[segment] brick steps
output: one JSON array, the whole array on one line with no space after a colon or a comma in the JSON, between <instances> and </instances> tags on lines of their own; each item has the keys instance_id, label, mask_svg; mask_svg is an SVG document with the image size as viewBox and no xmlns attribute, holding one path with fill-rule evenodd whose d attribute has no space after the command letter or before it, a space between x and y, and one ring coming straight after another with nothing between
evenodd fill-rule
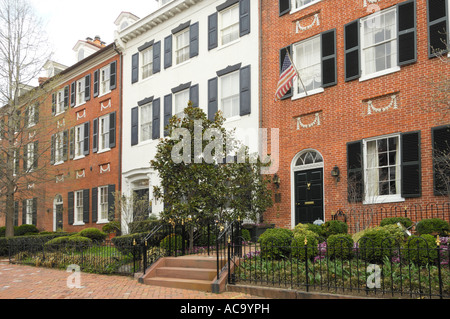
<instances>
[{"instance_id":1,"label":"brick steps","mask_svg":"<svg viewBox=\"0 0 450 319\"><path fill-rule=\"evenodd\" d=\"M140 280L143 284L157 286L194 290L198 291L213 292L213 285L216 281L217 269L217 261L216 257L187 256L188 257L170 257L164 258L156 262Z\"/></svg>"}]
</instances>

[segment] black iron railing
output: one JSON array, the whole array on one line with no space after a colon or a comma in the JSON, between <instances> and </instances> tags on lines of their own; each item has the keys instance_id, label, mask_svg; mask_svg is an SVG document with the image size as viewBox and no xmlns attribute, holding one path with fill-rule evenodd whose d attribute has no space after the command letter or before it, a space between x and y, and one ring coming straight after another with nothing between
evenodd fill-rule
<instances>
[{"instance_id":1,"label":"black iron railing","mask_svg":"<svg viewBox=\"0 0 450 319\"><path fill-rule=\"evenodd\" d=\"M229 223L226 227L222 227L216 241L217 274L217 279L219 279L225 269L230 270L235 256L240 256L243 239L241 236L242 225L240 220ZM231 281L231 273L232 272L228 271L228 280Z\"/></svg>"}]
</instances>

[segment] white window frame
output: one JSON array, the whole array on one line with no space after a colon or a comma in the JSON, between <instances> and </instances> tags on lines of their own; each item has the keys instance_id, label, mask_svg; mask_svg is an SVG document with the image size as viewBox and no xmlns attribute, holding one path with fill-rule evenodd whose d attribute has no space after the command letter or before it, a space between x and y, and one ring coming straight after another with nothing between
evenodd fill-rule
<instances>
[{"instance_id":1,"label":"white window frame","mask_svg":"<svg viewBox=\"0 0 450 319\"><path fill-rule=\"evenodd\" d=\"M398 64L398 54L397 50L398 32L397 28L398 14L396 6L385 9L381 11L376 12L368 16L361 19L360 24L360 33L361 55L361 76L359 81L363 81L388 74L399 71L400 67ZM382 42L370 45L366 44L365 33L368 28L375 27L379 24L381 24L381 16L382 16L391 12L394 12L395 18L392 29L394 34L391 39L382 41ZM391 52L396 52L391 54L392 57L391 66L382 70L370 72L367 68L366 63L366 52L376 47L387 43L391 43ZM372 54L375 55L375 52Z\"/></svg>"},{"instance_id":2,"label":"white window frame","mask_svg":"<svg viewBox=\"0 0 450 319\"><path fill-rule=\"evenodd\" d=\"M402 179L401 170L401 138L400 134L391 134L389 135L381 136L365 139L363 141L364 185L364 190L365 194L364 199L364 204L377 204L381 203L402 202L405 200L402 196L401 183ZM368 143L385 139L390 140L388 139L395 138L397 139L397 150L396 165L389 165L389 157L387 158L388 164L387 166L372 166L379 169L382 168L389 168L395 166L396 170L396 175L397 185L396 183L397 190L397 194L384 195L372 194L368 194L371 189L369 186L370 179L369 174L369 165L368 165L370 161L368 157ZM378 147L375 155L378 157ZM378 176L378 185L380 182ZM389 147L387 152L389 152Z\"/></svg>"},{"instance_id":3,"label":"white window frame","mask_svg":"<svg viewBox=\"0 0 450 319\"><path fill-rule=\"evenodd\" d=\"M34 170L35 151L34 146L35 146L34 143L31 143L27 144L27 171L29 172L33 172Z\"/></svg>"},{"instance_id":4,"label":"white window frame","mask_svg":"<svg viewBox=\"0 0 450 319\"><path fill-rule=\"evenodd\" d=\"M174 59L175 65L181 64L189 60L190 59L189 55L190 51L190 28L186 28L175 34L174 35L174 51L173 49ZM179 43L178 39L185 37L186 43L182 43L182 46L179 47ZM180 59L183 58L182 60Z\"/></svg>"},{"instance_id":5,"label":"white window frame","mask_svg":"<svg viewBox=\"0 0 450 319\"><path fill-rule=\"evenodd\" d=\"M188 104L190 100L190 89L187 89L173 94L174 101L173 106L173 114L179 118L182 119L185 117L184 111L188 106Z\"/></svg>"},{"instance_id":6,"label":"white window frame","mask_svg":"<svg viewBox=\"0 0 450 319\"><path fill-rule=\"evenodd\" d=\"M240 118L240 72L239 70L224 75L219 78L219 109L223 114L226 120L231 120L235 119ZM232 94L228 96L224 96L224 90L223 88L226 84L223 82L230 80L231 85L235 85L236 93L231 88ZM232 105L237 108L236 115L231 109L231 113L232 114L228 115L228 111L225 110L225 101L232 100Z\"/></svg>"},{"instance_id":7,"label":"white window frame","mask_svg":"<svg viewBox=\"0 0 450 319\"><path fill-rule=\"evenodd\" d=\"M35 117L36 109L36 105L30 105L28 109L28 128L35 126L38 123L35 123Z\"/></svg>"},{"instance_id":8,"label":"white window frame","mask_svg":"<svg viewBox=\"0 0 450 319\"><path fill-rule=\"evenodd\" d=\"M81 79L76 82L76 100L75 107L77 107L85 103L85 78Z\"/></svg>"},{"instance_id":9,"label":"white window frame","mask_svg":"<svg viewBox=\"0 0 450 319\"><path fill-rule=\"evenodd\" d=\"M56 95L57 99L56 104L55 116L61 114L65 112L64 103L64 89L58 91Z\"/></svg>"},{"instance_id":10,"label":"white window frame","mask_svg":"<svg viewBox=\"0 0 450 319\"><path fill-rule=\"evenodd\" d=\"M74 192L74 224L75 226L80 225L84 225L83 218L83 207L84 209L83 191L82 190Z\"/></svg>"},{"instance_id":11,"label":"white window frame","mask_svg":"<svg viewBox=\"0 0 450 319\"><path fill-rule=\"evenodd\" d=\"M60 132L55 134L55 143L54 147L55 151L55 164L53 165L58 165L63 163L64 161L64 157L63 153L64 147L64 136L63 132Z\"/></svg>"},{"instance_id":12,"label":"white window frame","mask_svg":"<svg viewBox=\"0 0 450 319\"><path fill-rule=\"evenodd\" d=\"M33 199L27 199L26 202L26 214L25 223L28 225L32 225L33 209Z\"/></svg>"},{"instance_id":13,"label":"white window frame","mask_svg":"<svg viewBox=\"0 0 450 319\"><path fill-rule=\"evenodd\" d=\"M105 152L110 150L109 143L110 122L110 117L111 116L107 115L106 116L100 117L98 121L98 152Z\"/></svg>"},{"instance_id":14,"label":"white window frame","mask_svg":"<svg viewBox=\"0 0 450 319\"><path fill-rule=\"evenodd\" d=\"M139 117L140 121L139 126L139 138L140 142L142 142L151 141L153 137L152 135L153 131L153 102L150 102L139 107ZM142 131L146 129L148 130L148 138L144 136L147 136ZM148 118L144 123L144 119L147 117L145 116L144 116L144 112L149 112L146 114Z\"/></svg>"},{"instance_id":15,"label":"white window frame","mask_svg":"<svg viewBox=\"0 0 450 319\"><path fill-rule=\"evenodd\" d=\"M153 74L153 46L150 46L150 47L141 52L141 56L142 64L141 68L142 80L146 79L152 76Z\"/></svg>"},{"instance_id":16,"label":"white window frame","mask_svg":"<svg viewBox=\"0 0 450 319\"><path fill-rule=\"evenodd\" d=\"M239 4L232 6L221 11L219 15L219 40L221 46L227 45L236 41L240 39L239 32L240 21L239 14ZM227 34L231 35L231 40L224 42L224 36L228 30L232 30ZM225 20L224 15L230 15L230 19L231 23L224 26ZM237 16L233 16L234 13Z\"/></svg>"},{"instance_id":17,"label":"white window frame","mask_svg":"<svg viewBox=\"0 0 450 319\"><path fill-rule=\"evenodd\" d=\"M102 96L107 94L111 91L110 88L110 66L108 63L108 65L100 69L99 74L99 96Z\"/></svg>"},{"instance_id":18,"label":"white window frame","mask_svg":"<svg viewBox=\"0 0 450 319\"><path fill-rule=\"evenodd\" d=\"M97 223L107 223L109 222L108 217L108 186L101 186L103 187L98 187L98 219Z\"/></svg>"},{"instance_id":19,"label":"white window frame","mask_svg":"<svg viewBox=\"0 0 450 319\"><path fill-rule=\"evenodd\" d=\"M308 3L304 4L305 1L309 1L307 0L291 0L291 14L304 9L317 3L323 1L321 0L312 0Z\"/></svg>"},{"instance_id":20,"label":"white window frame","mask_svg":"<svg viewBox=\"0 0 450 319\"><path fill-rule=\"evenodd\" d=\"M321 40L320 35L315 36L299 42L293 45L292 54L292 58L295 65L299 73L299 76L302 77L302 82L297 76L293 82L293 100L304 97L324 92L324 88L322 86L323 81L322 76L322 71L321 48ZM317 60L313 65L303 65L297 56L298 47L307 45L318 45L317 56L313 57ZM320 83L321 83L319 87L315 87L311 90L309 90L305 93L303 89L303 85L307 86L305 75L307 74L306 70L311 68L318 65L320 69L319 73L320 77ZM303 92L299 92L300 88Z\"/></svg>"},{"instance_id":21,"label":"white window frame","mask_svg":"<svg viewBox=\"0 0 450 319\"><path fill-rule=\"evenodd\" d=\"M75 140L74 138L75 146L75 152L74 156L75 156L74 160L82 158L84 158L84 124L75 127L74 131L75 135Z\"/></svg>"}]
</instances>

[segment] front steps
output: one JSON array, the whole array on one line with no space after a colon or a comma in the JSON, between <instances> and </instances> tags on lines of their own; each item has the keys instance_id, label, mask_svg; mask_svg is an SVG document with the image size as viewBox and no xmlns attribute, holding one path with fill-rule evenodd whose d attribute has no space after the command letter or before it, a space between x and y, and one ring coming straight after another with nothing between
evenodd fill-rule
<instances>
[{"instance_id":1,"label":"front steps","mask_svg":"<svg viewBox=\"0 0 450 319\"><path fill-rule=\"evenodd\" d=\"M170 257L162 258L149 268L145 275L138 280L144 284L158 286L193 290L218 293L223 290L226 274L217 280L217 257L189 256L183 257ZM221 260L221 267L223 266L224 260Z\"/></svg>"}]
</instances>

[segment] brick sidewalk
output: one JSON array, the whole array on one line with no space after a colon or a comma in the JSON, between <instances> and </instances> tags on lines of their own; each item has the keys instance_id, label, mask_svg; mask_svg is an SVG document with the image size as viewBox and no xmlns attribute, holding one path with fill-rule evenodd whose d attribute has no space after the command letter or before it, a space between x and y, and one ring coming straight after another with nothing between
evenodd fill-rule
<instances>
[{"instance_id":1,"label":"brick sidewalk","mask_svg":"<svg viewBox=\"0 0 450 319\"><path fill-rule=\"evenodd\" d=\"M71 274L63 270L59 270L18 265L12 265L5 262L0 262L0 299L118 299L250 299L257 298L247 294L228 292L221 294L215 294L203 292L161 287L149 286L140 284L134 279L130 277L97 275L95 274L81 273L81 288L68 288L67 282L68 278Z\"/></svg>"}]
</instances>

